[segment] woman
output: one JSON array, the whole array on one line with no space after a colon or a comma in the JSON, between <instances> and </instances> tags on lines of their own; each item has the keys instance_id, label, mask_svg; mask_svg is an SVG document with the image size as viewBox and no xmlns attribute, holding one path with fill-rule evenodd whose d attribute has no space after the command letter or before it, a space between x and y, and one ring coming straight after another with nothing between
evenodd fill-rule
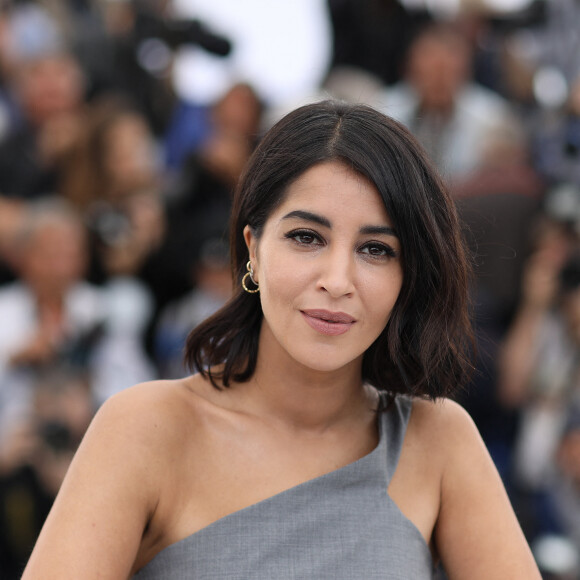
<instances>
[{"instance_id":1,"label":"woman","mask_svg":"<svg viewBox=\"0 0 580 580\"><path fill-rule=\"evenodd\" d=\"M58 578L187 578L278 579L431 578L434 561L441 560L450 578L540 578L496 472L472 423L460 407L443 398L464 380L467 367L466 269L454 210L439 181L414 140L402 126L367 107L325 102L302 107L281 120L263 139L240 182L233 209L231 250L236 288L231 302L190 334L186 356L198 373L182 381L143 384L113 397L101 408L75 459L24 574L24 580Z\"/></svg>"}]
</instances>

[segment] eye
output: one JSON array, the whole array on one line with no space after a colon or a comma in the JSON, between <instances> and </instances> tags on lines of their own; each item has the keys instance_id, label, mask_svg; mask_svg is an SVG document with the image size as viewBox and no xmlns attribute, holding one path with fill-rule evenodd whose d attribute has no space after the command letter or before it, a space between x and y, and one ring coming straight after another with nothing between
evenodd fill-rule
<instances>
[{"instance_id":1,"label":"eye","mask_svg":"<svg viewBox=\"0 0 580 580\"><path fill-rule=\"evenodd\" d=\"M315 232L311 230L303 229L298 230L293 230L284 235L287 238L293 240L298 244L304 246L313 246L322 245L323 241L321 237Z\"/></svg>"},{"instance_id":2,"label":"eye","mask_svg":"<svg viewBox=\"0 0 580 580\"><path fill-rule=\"evenodd\" d=\"M397 252L389 245L378 242L368 242L362 246L358 251L362 253L374 258L392 258L397 257Z\"/></svg>"}]
</instances>

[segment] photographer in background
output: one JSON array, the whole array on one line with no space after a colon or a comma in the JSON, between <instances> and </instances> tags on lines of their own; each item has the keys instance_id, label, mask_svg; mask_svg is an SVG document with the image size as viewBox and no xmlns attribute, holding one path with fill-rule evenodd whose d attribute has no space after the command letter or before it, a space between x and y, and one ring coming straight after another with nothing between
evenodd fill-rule
<instances>
[{"instance_id":1,"label":"photographer in background","mask_svg":"<svg viewBox=\"0 0 580 580\"><path fill-rule=\"evenodd\" d=\"M576 224L555 213L548 202L546 214L531 232L534 249L524 268L519 306L500 349L498 368L498 397L504 408L519 412L519 425L512 457L511 490L525 532L531 541L546 534L563 533L566 527L554 507L554 487L558 479L557 455L572 403L580 398L580 245Z\"/></svg>"},{"instance_id":2,"label":"photographer in background","mask_svg":"<svg viewBox=\"0 0 580 580\"><path fill-rule=\"evenodd\" d=\"M27 200L39 198L54 191L61 161L73 143L81 127L81 117L85 102L85 79L81 65L65 42L57 25L47 12L33 4L23 4L15 7L6 17L5 34L1 48L6 78L7 91L12 95L18 118L0 144L0 197Z\"/></svg>"},{"instance_id":3,"label":"photographer in background","mask_svg":"<svg viewBox=\"0 0 580 580\"><path fill-rule=\"evenodd\" d=\"M117 276L137 276L146 259L162 242L165 232L165 221L161 191L162 185L162 170L154 139L146 119L129 99L117 94L107 94L92 101L85 111L83 129L62 166L58 188L59 193L80 211L89 227L93 259L91 280L102 282Z\"/></svg>"},{"instance_id":4,"label":"photographer in background","mask_svg":"<svg viewBox=\"0 0 580 580\"><path fill-rule=\"evenodd\" d=\"M536 133L534 143L535 166L551 183L569 182L580 186L580 76L578 76L571 87L566 102L562 108L545 112L543 120Z\"/></svg>"},{"instance_id":5,"label":"photographer in background","mask_svg":"<svg viewBox=\"0 0 580 580\"><path fill-rule=\"evenodd\" d=\"M133 100L140 112L148 121L156 137L162 138L182 105L174 91L172 73L175 50L184 45L197 46L214 55L227 56L232 48L229 40L215 34L197 19L175 19L170 9L171 3L164 0L102 0L96 3L93 25L88 34L76 34L73 40L76 52L90 80L90 98L111 92L124 94Z\"/></svg>"},{"instance_id":6,"label":"photographer in background","mask_svg":"<svg viewBox=\"0 0 580 580\"><path fill-rule=\"evenodd\" d=\"M2 580L16 580L20 578L25 563L42 525L51 507L75 451L96 409L91 393L88 377L81 367L68 363L44 365L35 382L33 403L27 415L5 444L5 461L0 470L0 568ZM11 461L6 461L9 452Z\"/></svg>"},{"instance_id":7,"label":"photographer in background","mask_svg":"<svg viewBox=\"0 0 580 580\"><path fill-rule=\"evenodd\" d=\"M87 283L84 276L88 255L84 225L78 215L60 199L48 199L31 205L24 219L15 250L15 268L20 279L0 289L0 435L0 470L6 456L5 446L31 409L38 370L48 365L66 362L81 364L90 376L93 396L98 404L109 396L136 381L147 380L155 375L142 347L140 297L131 287L118 281L103 288Z\"/></svg>"}]
</instances>

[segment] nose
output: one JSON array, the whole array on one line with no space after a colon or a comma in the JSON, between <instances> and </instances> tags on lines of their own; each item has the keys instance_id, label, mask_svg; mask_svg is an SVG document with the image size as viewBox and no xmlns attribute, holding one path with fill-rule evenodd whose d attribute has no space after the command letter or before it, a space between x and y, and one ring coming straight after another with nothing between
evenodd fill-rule
<instances>
[{"instance_id":1,"label":"nose","mask_svg":"<svg viewBox=\"0 0 580 580\"><path fill-rule=\"evenodd\" d=\"M321 259L321 265L318 285L319 289L327 293L333 298L338 298L352 294L355 287L354 281L355 273L355 267L354 260L350 252L341 250L338 248L326 252Z\"/></svg>"}]
</instances>

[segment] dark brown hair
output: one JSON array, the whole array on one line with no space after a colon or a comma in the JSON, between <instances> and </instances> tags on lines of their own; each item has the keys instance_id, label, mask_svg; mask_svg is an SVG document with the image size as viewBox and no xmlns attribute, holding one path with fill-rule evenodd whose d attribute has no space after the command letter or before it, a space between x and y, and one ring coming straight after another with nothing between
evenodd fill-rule
<instances>
[{"instance_id":1,"label":"dark brown hair","mask_svg":"<svg viewBox=\"0 0 580 580\"><path fill-rule=\"evenodd\" d=\"M209 378L216 387L229 386L231 381L244 382L254 374L258 353L258 339L263 315L258 294L248 294L241 288L241 280L246 271L248 252L243 236L243 228L248 224L259 238L270 214L283 200L290 184L312 166L330 160L340 161L367 178L375 185L397 230L402 249L403 285L386 328L364 354L362 369L363 379L380 390L393 394L404 393L433 398L449 395L467 380L470 371L469 354L472 336L468 313L468 269L455 208L439 177L419 145L403 125L367 106L325 101L301 107L285 116L265 136L251 158L237 188L231 218L230 241L234 288L234 296L222 309L191 332L187 340L186 360L190 368Z\"/></svg>"},{"instance_id":2,"label":"dark brown hair","mask_svg":"<svg viewBox=\"0 0 580 580\"><path fill-rule=\"evenodd\" d=\"M110 172L105 161L110 140L110 131L122 121L128 118L140 120L146 129L151 130L147 120L131 99L121 94L107 93L93 100L84 111L83 129L76 141L62 161L58 191L68 200L83 211L96 201L119 201L114 197L120 193L114 191ZM148 176L141 189L154 188L158 185L151 173L152 177Z\"/></svg>"}]
</instances>

